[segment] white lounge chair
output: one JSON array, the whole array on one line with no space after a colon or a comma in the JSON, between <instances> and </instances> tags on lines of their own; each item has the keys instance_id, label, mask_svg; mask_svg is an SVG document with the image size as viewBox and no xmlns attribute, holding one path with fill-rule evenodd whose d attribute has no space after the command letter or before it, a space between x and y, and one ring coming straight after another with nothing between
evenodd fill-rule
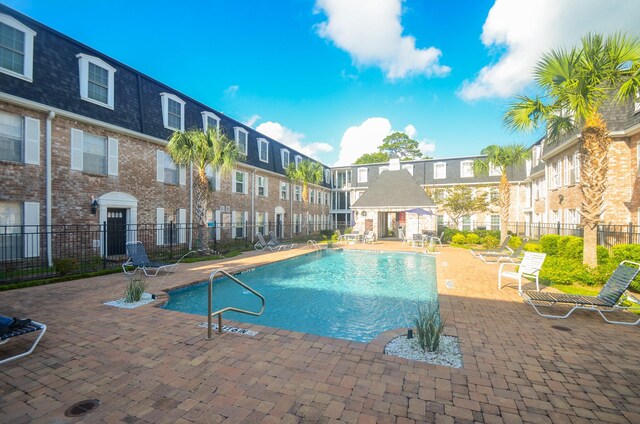
<instances>
[{"instance_id":1,"label":"white lounge chair","mask_svg":"<svg viewBox=\"0 0 640 424\"><path fill-rule=\"evenodd\" d=\"M376 234L372 231L366 230L368 231L365 231L363 240L365 244L368 243L375 243L376 239Z\"/></svg>"},{"instance_id":2,"label":"white lounge chair","mask_svg":"<svg viewBox=\"0 0 640 424\"><path fill-rule=\"evenodd\" d=\"M512 254L513 250L508 246L508 244L511 238L511 235L507 235L501 244L497 249L472 250L470 250L471 254L475 257L480 257L481 255L494 254Z\"/></svg>"},{"instance_id":3,"label":"white lounge chair","mask_svg":"<svg viewBox=\"0 0 640 424\"><path fill-rule=\"evenodd\" d=\"M510 278L518 281L518 289L519 293L522 293L522 281L523 277L535 278L536 290L539 291L539 273L545 259L546 255L545 253L530 252L525 252L523 259L520 263L502 263L498 272L498 288L501 289L503 278ZM519 267L514 271L507 271L503 269L507 266Z\"/></svg>"},{"instance_id":4,"label":"white lounge chair","mask_svg":"<svg viewBox=\"0 0 640 424\"><path fill-rule=\"evenodd\" d=\"M257 250L263 250L267 248L272 251L279 251L283 249L287 248L287 246L281 244L277 244L269 242L266 242L263 235L259 232L257 232L256 235L259 241L255 243L254 248Z\"/></svg>"},{"instance_id":5,"label":"white lounge chair","mask_svg":"<svg viewBox=\"0 0 640 424\"><path fill-rule=\"evenodd\" d=\"M295 245L296 244L284 244L279 241L275 233L276 232L271 231L269 232L270 238L270 239L267 243L269 247L270 245L270 250L274 250L287 249L287 248L292 250ZM275 249L271 249L272 246Z\"/></svg>"},{"instance_id":6,"label":"white lounge chair","mask_svg":"<svg viewBox=\"0 0 640 424\"><path fill-rule=\"evenodd\" d=\"M505 262L516 263L519 261L525 246L529 239L525 238L522 242L520 246L511 252L507 251L503 253L495 253L489 252L476 256L482 260L486 263L496 263Z\"/></svg>"}]
</instances>

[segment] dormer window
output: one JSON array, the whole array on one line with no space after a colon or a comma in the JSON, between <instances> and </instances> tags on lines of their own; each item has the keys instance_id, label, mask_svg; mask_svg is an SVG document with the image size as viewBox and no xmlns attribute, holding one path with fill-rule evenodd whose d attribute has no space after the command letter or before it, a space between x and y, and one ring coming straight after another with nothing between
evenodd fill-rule
<instances>
[{"instance_id":1,"label":"dormer window","mask_svg":"<svg viewBox=\"0 0 640 424\"><path fill-rule=\"evenodd\" d=\"M636 94L636 96L634 104L634 113L636 113L640 112L640 89Z\"/></svg>"},{"instance_id":2,"label":"dormer window","mask_svg":"<svg viewBox=\"0 0 640 424\"><path fill-rule=\"evenodd\" d=\"M201 112L203 121L203 129L206 133L207 132L209 128L213 128L217 130L219 130L220 122L220 118L212 112L204 111L205 112Z\"/></svg>"},{"instance_id":3,"label":"dormer window","mask_svg":"<svg viewBox=\"0 0 640 424\"><path fill-rule=\"evenodd\" d=\"M473 161L461 161L460 166L461 177L464 178L472 177L474 176L473 169Z\"/></svg>"},{"instance_id":4,"label":"dormer window","mask_svg":"<svg viewBox=\"0 0 640 424\"><path fill-rule=\"evenodd\" d=\"M79 54L75 56L79 59L79 70L80 92L81 99L112 109L114 108L114 75L117 70L99 58L83 54Z\"/></svg>"},{"instance_id":5,"label":"dormer window","mask_svg":"<svg viewBox=\"0 0 640 424\"><path fill-rule=\"evenodd\" d=\"M238 147L240 153L247 156L248 138L248 131L241 127L234 127L235 140Z\"/></svg>"},{"instance_id":6,"label":"dormer window","mask_svg":"<svg viewBox=\"0 0 640 424\"><path fill-rule=\"evenodd\" d=\"M269 144L267 140L263 138L259 138L257 139L259 155L259 160L263 162L268 163L268 148Z\"/></svg>"},{"instance_id":7,"label":"dormer window","mask_svg":"<svg viewBox=\"0 0 640 424\"><path fill-rule=\"evenodd\" d=\"M446 179L446 163L444 162L439 162L434 164L434 179Z\"/></svg>"},{"instance_id":8,"label":"dormer window","mask_svg":"<svg viewBox=\"0 0 640 424\"><path fill-rule=\"evenodd\" d=\"M501 171L499 167L492 163L490 163L489 166L489 176L501 176Z\"/></svg>"},{"instance_id":9,"label":"dormer window","mask_svg":"<svg viewBox=\"0 0 640 424\"><path fill-rule=\"evenodd\" d=\"M295 158L295 165L297 169L298 165L302 162L302 157L300 155L296 155Z\"/></svg>"},{"instance_id":10,"label":"dormer window","mask_svg":"<svg viewBox=\"0 0 640 424\"><path fill-rule=\"evenodd\" d=\"M402 165L402 169L403 169L407 170L413 177L414 166L415 165Z\"/></svg>"},{"instance_id":11,"label":"dormer window","mask_svg":"<svg viewBox=\"0 0 640 424\"><path fill-rule=\"evenodd\" d=\"M330 183L330 171L329 169L325 169L324 171L324 175L325 181L327 184Z\"/></svg>"},{"instance_id":12,"label":"dormer window","mask_svg":"<svg viewBox=\"0 0 640 424\"><path fill-rule=\"evenodd\" d=\"M175 95L168 93L161 93L163 120L164 127L171 130L178 131L184 131L184 110L185 102Z\"/></svg>"},{"instance_id":13,"label":"dormer window","mask_svg":"<svg viewBox=\"0 0 640 424\"><path fill-rule=\"evenodd\" d=\"M36 32L12 17L4 14L0 14L0 72L32 82L33 76L33 51L34 39Z\"/></svg>"},{"instance_id":14,"label":"dormer window","mask_svg":"<svg viewBox=\"0 0 640 424\"><path fill-rule=\"evenodd\" d=\"M290 159L290 154L289 150L285 149L281 149L281 160L283 169L287 169L289 165Z\"/></svg>"}]
</instances>

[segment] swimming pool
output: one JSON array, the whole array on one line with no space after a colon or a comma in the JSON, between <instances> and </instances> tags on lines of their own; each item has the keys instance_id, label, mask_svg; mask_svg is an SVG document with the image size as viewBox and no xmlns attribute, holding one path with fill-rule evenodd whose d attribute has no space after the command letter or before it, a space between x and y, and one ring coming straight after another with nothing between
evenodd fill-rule
<instances>
[{"instance_id":1,"label":"swimming pool","mask_svg":"<svg viewBox=\"0 0 640 424\"><path fill-rule=\"evenodd\" d=\"M382 332L399 327L411 327L419 304L437 299L434 257L412 253L381 253L350 251L324 251L266 265L236 277L260 293L267 299L264 315L257 317L231 312L224 313L223 319L256 324L319 335L364 342L369 342ZM260 300L226 278L221 281L214 282L213 301L213 310L231 306L257 311L260 307ZM169 292L170 298L163 308L207 316L207 282Z\"/></svg>"}]
</instances>

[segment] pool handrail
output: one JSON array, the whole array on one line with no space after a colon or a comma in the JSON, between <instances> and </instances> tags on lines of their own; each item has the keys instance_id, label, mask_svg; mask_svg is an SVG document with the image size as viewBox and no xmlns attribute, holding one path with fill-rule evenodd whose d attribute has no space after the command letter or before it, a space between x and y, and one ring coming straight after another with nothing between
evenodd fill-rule
<instances>
[{"instance_id":1,"label":"pool handrail","mask_svg":"<svg viewBox=\"0 0 640 424\"><path fill-rule=\"evenodd\" d=\"M219 269L212 272L209 277L208 294L208 325L207 340L212 340L212 320L213 316L218 315L218 333L222 333L222 313L229 311L233 311L259 317L264 312L266 299L259 293L239 280L234 276L223 269ZM259 312L249 311L233 307L226 307L212 313L212 300L213 282L217 274L221 274L227 277L239 285L260 298L261 302L261 308Z\"/></svg>"}]
</instances>

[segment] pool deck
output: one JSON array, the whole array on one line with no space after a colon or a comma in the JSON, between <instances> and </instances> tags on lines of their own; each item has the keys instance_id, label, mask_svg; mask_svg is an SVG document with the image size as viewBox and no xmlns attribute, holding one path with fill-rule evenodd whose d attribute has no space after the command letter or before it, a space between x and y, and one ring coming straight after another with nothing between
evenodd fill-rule
<instances>
[{"instance_id":1,"label":"pool deck","mask_svg":"<svg viewBox=\"0 0 640 424\"><path fill-rule=\"evenodd\" d=\"M457 370L383 355L384 342L394 335L386 332L370 345L257 326L235 325L260 331L255 337L225 333L205 341L204 317L154 308L159 301L130 311L102 305L122 296L126 282L122 273L0 293L0 313L11 316L27 316L48 325L48 330L33 355L0 366L0 423L241 423L411 423L415 422L462 423L640 423L640 328L606 324L596 313L578 312L566 320L542 319L518 297L517 286L497 287L497 265L484 264L462 249L444 247L437 257L438 289L447 333L459 337L465 366ZM160 294L162 290L206 279L212 269L251 267L308 252L299 248L281 252L252 252L221 261L180 265L178 273L149 279L149 291ZM87 399L99 399L102 405L82 418L65 418L64 411L74 403ZM349 245L344 248L384 250L414 250L397 242L379 242L374 245ZM3 356L27 345L24 335L0 347ZM445 280L452 280L454 288L447 288Z\"/></svg>"}]
</instances>

